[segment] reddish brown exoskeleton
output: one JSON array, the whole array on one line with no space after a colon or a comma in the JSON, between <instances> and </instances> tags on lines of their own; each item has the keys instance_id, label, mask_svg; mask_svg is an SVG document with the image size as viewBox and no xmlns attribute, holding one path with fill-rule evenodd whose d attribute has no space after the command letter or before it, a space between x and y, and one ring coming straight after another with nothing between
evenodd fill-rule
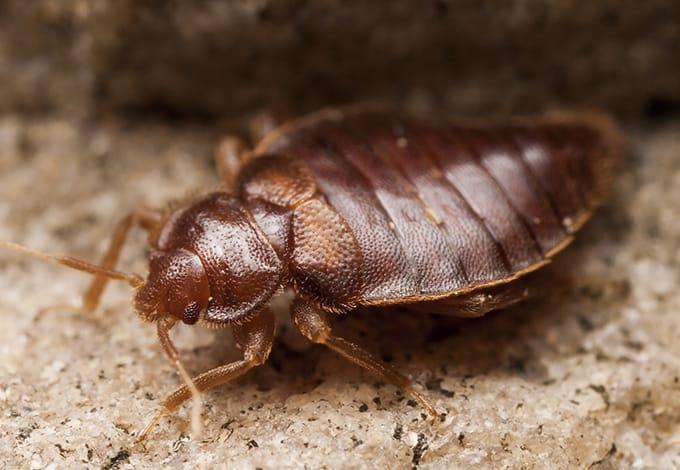
<instances>
[{"instance_id":1,"label":"reddish brown exoskeleton","mask_svg":"<svg viewBox=\"0 0 680 470\"><path fill-rule=\"evenodd\" d=\"M84 299L84 311L96 308L108 278L127 280L135 288L134 307L143 320L156 323L159 339L168 357L177 365L187 384L171 393L140 438L144 438L157 420L193 396L238 377L267 359L275 333L274 319L268 307L269 300L286 286L292 288L296 297L290 309L294 323L308 340L326 345L349 360L373 372L412 396L435 418L438 413L405 376L356 345L334 335L328 316L346 313L359 306L407 305L415 309L461 316L479 316L526 298L527 291L519 279L543 266L572 240L573 233L586 221L608 187L619 152L619 137L609 119L596 114L547 116L482 125L462 124L428 125L378 112L329 110L284 124L266 134L252 151L235 139L226 140L217 154L218 168L228 190L210 194L169 211L145 209L130 214L121 221L100 267L67 257L51 257L64 264L96 275ZM230 326L244 359L215 368L190 380L169 337L169 330L179 322L218 328ZM113 271L128 232L135 225L149 233L149 273L146 279ZM6 246L29 250L2 242Z\"/></svg>"}]
</instances>

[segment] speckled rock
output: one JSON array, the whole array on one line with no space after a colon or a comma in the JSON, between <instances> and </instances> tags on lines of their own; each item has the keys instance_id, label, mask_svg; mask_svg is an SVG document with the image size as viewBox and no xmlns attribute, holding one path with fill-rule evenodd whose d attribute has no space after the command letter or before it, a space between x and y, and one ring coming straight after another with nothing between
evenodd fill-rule
<instances>
[{"instance_id":1,"label":"speckled rock","mask_svg":"<svg viewBox=\"0 0 680 470\"><path fill-rule=\"evenodd\" d=\"M358 313L338 322L339 332L360 342L409 374L447 416L437 428L429 425L420 409L397 392L320 347L310 347L290 330L281 314L282 333L268 362L248 376L205 396L203 439L190 439L189 407L162 421L144 450L134 444L134 437L179 379L160 351L152 326L139 322L127 304L130 293L124 286L112 286L94 319L58 312L36 317L41 307L76 302L87 280L82 274L3 252L0 256L0 461L12 468L196 468L412 468L679 468L680 462L680 306L680 122L655 127L628 125L632 146L611 202L588 224L575 243L543 274L544 296L509 310L468 322L392 311ZM158 205L217 184L209 154L220 132L209 126L116 120L84 123L66 118L0 117L0 237L47 250L97 259L115 219L140 203ZM178 330L177 339L189 370L197 372L239 357L228 332L186 328ZM122 268L144 273L144 235L136 233L125 252Z\"/></svg>"}]
</instances>

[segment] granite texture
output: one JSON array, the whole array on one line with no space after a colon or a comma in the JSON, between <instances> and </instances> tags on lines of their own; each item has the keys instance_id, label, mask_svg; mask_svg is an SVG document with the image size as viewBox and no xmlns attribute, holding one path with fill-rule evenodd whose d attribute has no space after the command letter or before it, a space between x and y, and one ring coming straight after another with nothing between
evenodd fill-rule
<instances>
[{"instance_id":1,"label":"granite texture","mask_svg":"<svg viewBox=\"0 0 680 470\"><path fill-rule=\"evenodd\" d=\"M0 253L0 461L3 468L301 468L678 468L680 464L680 295L680 120L656 125L629 123L626 128L631 144L611 200L583 230L575 243L542 274L543 297L481 319L461 321L393 310L352 314L337 324L339 332L362 343L410 375L447 416L442 425L431 427L420 410L397 392L320 347L310 347L288 327L282 313L280 334L269 362L246 377L205 396L203 439L190 439L189 407L162 421L144 450L133 441L164 395L181 382L162 354L152 327L137 320L128 303L129 291L124 285L111 286L95 318L84 318L61 311L36 318L41 307L76 302L88 279L82 274L4 252ZM0 237L37 248L96 260L116 219L140 203L158 205L218 185L209 154L221 130L212 126L118 119L87 122L65 117L0 117ZM182 327L176 336L188 368L195 373L238 357L229 333ZM123 255L122 269L145 273L144 236L137 232Z\"/></svg>"}]
</instances>

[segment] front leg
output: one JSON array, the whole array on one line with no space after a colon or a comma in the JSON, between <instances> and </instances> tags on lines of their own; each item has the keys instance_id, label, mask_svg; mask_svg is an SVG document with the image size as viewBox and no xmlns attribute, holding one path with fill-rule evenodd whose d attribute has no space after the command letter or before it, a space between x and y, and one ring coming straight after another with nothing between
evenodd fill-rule
<instances>
[{"instance_id":1,"label":"front leg","mask_svg":"<svg viewBox=\"0 0 680 470\"><path fill-rule=\"evenodd\" d=\"M162 222L163 215L163 211L157 209L147 208L141 208L132 212L120 220L115 229L107 251L101 261L100 266L106 269L114 269L119 259L123 247L132 228L136 226L140 227L148 233L158 230ZM91 282L83 297L81 311L87 314L91 313L98 307L101 297L108 282L109 278L98 275Z\"/></svg>"},{"instance_id":2,"label":"front leg","mask_svg":"<svg viewBox=\"0 0 680 470\"><path fill-rule=\"evenodd\" d=\"M432 404L420 393L414 389L411 380L387 364L379 360L368 352L356 345L340 337L333 335L332 328L326 314L305 300L299 298L294 301L291 310L292 319L301 333L313 342L323 344L350 361L366 369L402 390L420 403L435 421L440 416Z\"/></svg>"},{"instance_id":3,"label":"front leg","mask_svg":"<svg viewBox=\"0 0 680 470\"><path fill-rule=\"evenodd\" d=\"M36 316L37 322L46 314L63 310L73 310L79 314L89 317L97 308L109 279L127 280L132 286L136 288L143 284L143 280L135 275L126 275L114 270L117 264L126 241L130 232L133 227L139 227L146 231L150 236L159 229L163 219L164 211L157 209L142 207L128 214L119 221L110 240L108 248L99 265L95 265L67 256L54 256L43 254L14 245L5 243L0 244L45 259L52 259L63 265L95 275L83 296L80 306L66 305L60 304L41 309Z\"/></svg>"},{"instance_id":4,"label":"front leg","mask_svg":"<svg viewBox=\"0 0 680 470\"><path fill-rule=\"evenodd\" d=\"M251 369L264 363L268 357L272 346L275 332L275 322L273 314L269 309L265 308L249 321L240 325L233 325L233 333L237 345L243 352L243 359L235 362L217 367L201 374L188 381L194 385L196 392L203 392L236 379ZM143 441L161 418L171 413L192 396L192 388L186 384L177 389L167 396L159 410L139 436L138 441Z\"/></svg>"},{"instance_id":5,"label":"front leg","mask_svg":"<svg viewBox=\"0 0 680 470\"><path fill-rule=\"evenodd\" d=\"M177 350L169 335L170 329L174 327L177 322L175 318L162 318L157 321L157 333L159 341L166 355L170 361L177 369L187 388L190 392L194 402L192 410L192 432L195 438L200 436L202 428L200 418L202 407L202 403L201 394L183 365Z\"/></svg>"}]
</instances>

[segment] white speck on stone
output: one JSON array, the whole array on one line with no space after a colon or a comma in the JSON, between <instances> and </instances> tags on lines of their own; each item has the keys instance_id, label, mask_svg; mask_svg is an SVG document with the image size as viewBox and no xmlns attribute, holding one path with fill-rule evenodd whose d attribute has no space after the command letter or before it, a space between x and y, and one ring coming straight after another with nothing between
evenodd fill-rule
<instances>
[{"instance_id":1,"label":"white speck on stone","mask_svg":"<svg viewBox=\"0 0 680 470\"><path fill-rule=\"evenodd\" d=\"M405 436L404 441L408 446L412 447L416 445L418 441L418 434L414 432L410 432Z\"/></svg>"},{"instance_id":2,"label":"white speck on stone","mask_svg":"<svg viewBox=\"0 0 680 470\"><path fill-rule=\"evenodd\" d=\"M41 457L39 454L36 453L31 456L31 461L30 466L31 470L38 470L44 468Z\"/></svg>"}]
</instances>

